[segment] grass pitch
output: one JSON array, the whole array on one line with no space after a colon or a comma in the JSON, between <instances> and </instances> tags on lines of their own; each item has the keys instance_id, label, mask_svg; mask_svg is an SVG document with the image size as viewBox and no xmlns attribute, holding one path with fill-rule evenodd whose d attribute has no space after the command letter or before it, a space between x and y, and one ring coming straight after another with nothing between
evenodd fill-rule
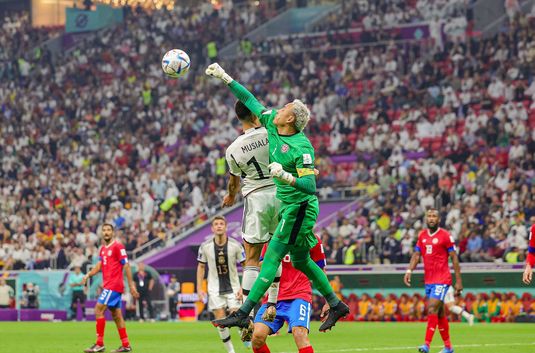
<instances>
[{"instance_id":1,"label":"grass pitch","mask_svg":"<svg viewBox=\"0 0 535 353\"><path fill-rule=\"evenodd\" d=\"M417 352L416 347L422 343L425 331L425 323L339 323L331 333L318 333L319 324L314 322L312 325L310 338L316 353L350 353L367 352L404 353ZM80 353L94 342L95 326L94 322L32 323L20 323L6 322L0 324L0 353ZM222 353L226 352L215 329L208 322L190 323L147 323L127 322L127 329L134 353L179 353L183 352ZM526 353L535 352L535 324L481 324L470 327L466 324L452 324L450 330L454 347L456 353L480 353L484 352L515 353ZM284 333L280 336L268 338L268 345L273 353L288 353L297 351L291 335ZM118 347L120 342L114 322L107 322L105 340L107 353ZM237 353L253 352L244 347L240 341L236 329L231 329L235 349ZM431 349L431 353L439 353L442 343L437 331Z\"/></svg>"}]
</instances>

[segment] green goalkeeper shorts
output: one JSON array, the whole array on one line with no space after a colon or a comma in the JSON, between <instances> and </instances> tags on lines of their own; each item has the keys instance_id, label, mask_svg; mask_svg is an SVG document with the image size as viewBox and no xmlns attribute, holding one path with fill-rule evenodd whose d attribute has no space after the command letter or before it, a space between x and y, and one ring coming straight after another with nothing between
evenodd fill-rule
<instances>
[{"instance_id":1,"label":"green goalkeeper shorts","mask_svg":"<svg viewBox=\"0 0 535 353\"><path fill-rule=\"evenodd\" d=\"M279 213L280 220L273 237L282 243L298 247L305 247L309 249L313 248L317 243L317 239L313 232L319 212L319 206L318 199L315 197L300 203L282 203Z\"/></svg>"}]
</instances>

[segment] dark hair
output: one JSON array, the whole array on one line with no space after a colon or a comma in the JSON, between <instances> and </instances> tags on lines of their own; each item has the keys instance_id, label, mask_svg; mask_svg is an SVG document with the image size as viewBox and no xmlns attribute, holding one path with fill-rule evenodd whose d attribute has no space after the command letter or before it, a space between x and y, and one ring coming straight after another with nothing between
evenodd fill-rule
<instances>
[{"instance_id":1,"label":"dark hair","mask_svg":"<svg viewBox=\"0 0 535 353\"><path fill-rule=\"evenodd\" d=\"M221 220L225 222L226 225L227 223L227 221L225 217L221 215L218 215L214 216L211 222L212 225L216 220Z\"/></svg>"},{"instance_id":2,"label":"dark hair","mask_svg":"<svg viewBox=\"0 0 535 353\"><path fill-rule=\"evenodd\" d=\"M235 112L239 120L244 121L252 121L253 119L253 114L245 104L238 100L235 105Z\"/></svg>"},{"instance_id":3,"label":"dark hair","mask_svg":"<svg viewBox=\"0 0 535 353\"><path fill-rule=\"evenodd\" d=\"M114 225L110 223L103 223L102 228L102 229L106 226L112 227L111 228L113 232L114 230Z\"/></svg>"}]
</instances>

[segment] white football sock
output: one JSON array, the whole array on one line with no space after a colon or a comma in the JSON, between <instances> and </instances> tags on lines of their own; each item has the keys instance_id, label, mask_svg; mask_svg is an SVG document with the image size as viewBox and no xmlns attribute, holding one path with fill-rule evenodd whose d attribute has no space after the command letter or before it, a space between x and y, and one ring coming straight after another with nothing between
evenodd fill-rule
<instances>
[{"instance_id":1,"label":"white football sock","mask_svg":"<svg viewBox=\"0 0 535 353\"><path fill-rule=\"evenodd\" d=\"M253 266L246 266L244 267L242 283L243 295L243 301L245 302L252 287L258 276L259 272L259 267Z\"/></svg>"},{"instance_id":2,"label":"white football sock","mask_svg":"<svg viewBox=\"0 0 535 353\"><path fill-rule=\"evenodd\" d=\"M234 348L231 340L229 328L218 328L219 335L228 353L234 353Z\"/></svg>"}]
</instances>

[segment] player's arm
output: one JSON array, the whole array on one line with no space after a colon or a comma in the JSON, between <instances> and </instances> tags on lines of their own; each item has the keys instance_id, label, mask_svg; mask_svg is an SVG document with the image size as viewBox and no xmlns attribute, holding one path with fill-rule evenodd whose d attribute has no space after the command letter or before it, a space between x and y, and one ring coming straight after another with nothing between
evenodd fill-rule
<instances>
[{"instance_id":1,"label":"player's arm","mask_svg":"<svg viewBox=\"0 0 535 353\"><path fill-rule=\"evenodd\" d=\"M223 200L222 207L228 207L232 206L235 202L236 197L241 187L240 183L241 179L240 175L242 171L234 158L231 153L227 149L226 157L227 163L229 167L230 172L230 176L227 187L227 193Z\"/></svg>"},{"instance_id":2,"label":"player's arm","mask_svg":"<svg viewBox=\"0 0 535 353\"><path fill-rule=\"evenodd\" d=\"M130 264L127 261L123 266L127 279L127 280L129 287L131 293L134 298L138 298L139 297L139 293L137 291L135 283L133 279L132 272Z\"/></svg>"},{"instance_id":3,"label":"player's arm","mask_svg":"<svg viewBox=\"0 0 535 353\"><path fill-rule=\"evenodd\" d=\"M533 234L535 230L535 225L533 225L530 230L529 240L528 253L526 260L526 264L524 273L523 274L523 282L526 284L530 284L532 280L532 274L533 270L532 269L535 265L535 237L533 237Z\"/></svg>"},{"instance_id":4,"label":"player's arm","mask_svg":"<svg viewBox=\"0 0 535 353\"><path fill-rule=\"evenodd\" d=\"M404 276L404 282L409 288L411 285L411 277L412 273L420 261L421 253L419 242L418 243L415 248L412 256L410 262L409 266Z\"/></svg>"},{"instance_id":5,"label":"player's arm","mask_svg":"<svg viewBox=\"0 0 535 353\"><path fill-rule=\"evenodd\" d=\"M196 275L196 283L197 293L201 301L205 302L206 297L206 293L202 290L202 285L205 274L206 268L206 264L201 262L198 262L197 270Z\"/></svg>"},{"instance_id":6,"label":"player's arm","mask_svg":"<svg viewBox=\"0 0 535 353\"><path fill-rule=\"evenodd\" d=\"M232 93L255 115L260 118L262 114L266 109L254 96L253 94L249 92L246 88L233 79L230 75L227 74L221 66L217 63L213 63L206 69L205 73L210 76L218 78L225 82L229 87ZM266 123L260 119L263 125Z\"/></svg>"},{"instance_id":7,"label":"player's arm","mask_svg":"<svg viewBox=\"0 0 535 353\"><path fill-rule=\"evenodd\" d=\"M223 203L223 207L228 207L232 206L235 202L236 197L241 187L240 183L241 179L240 176L235 176L237 175L230 174L230 176L227 187L227 194L224 198Z\"/></svg>"},{"instance_id":8,"label":"player's arm","mask_svg":"<svg viewBox=\"0 0 535 353\"><path fill-rule=\"evenodd\" d=\"M101 261L99 261L92 270L87 273L83 278L83 279L81 283L83 285L85 285L88 279L94 276L100 272L102 265Z\"/></svg>"},{"instance_id":9,"label":"player's arm","mask_svg":"<svg viewBox=\"0 0 535 353\"><path fill-rule=\"evenodd\" d=\"M454 270L456 281L455 285L456 295L460 295L463 289L460 266L458 256L455 250L450 250L449 253L450 258L451 258Z\"/></svg>"},{"instance_id":10,"label":"player's arm","mask_svg":"<svg viewBox=\"0 0 535 353\"><path fill-rule=\"evenodd\" d=\"M282 165L276 162L272 163L268 166L272 176L304 193L311 195L315 194L316 190L316 179L314 165L314 151L311 145L310 147L301 148L297 153L294 159L297 173L297 177L294 177L291 173L287 172L283 169Z\"/></svg>"}]
</instances>

